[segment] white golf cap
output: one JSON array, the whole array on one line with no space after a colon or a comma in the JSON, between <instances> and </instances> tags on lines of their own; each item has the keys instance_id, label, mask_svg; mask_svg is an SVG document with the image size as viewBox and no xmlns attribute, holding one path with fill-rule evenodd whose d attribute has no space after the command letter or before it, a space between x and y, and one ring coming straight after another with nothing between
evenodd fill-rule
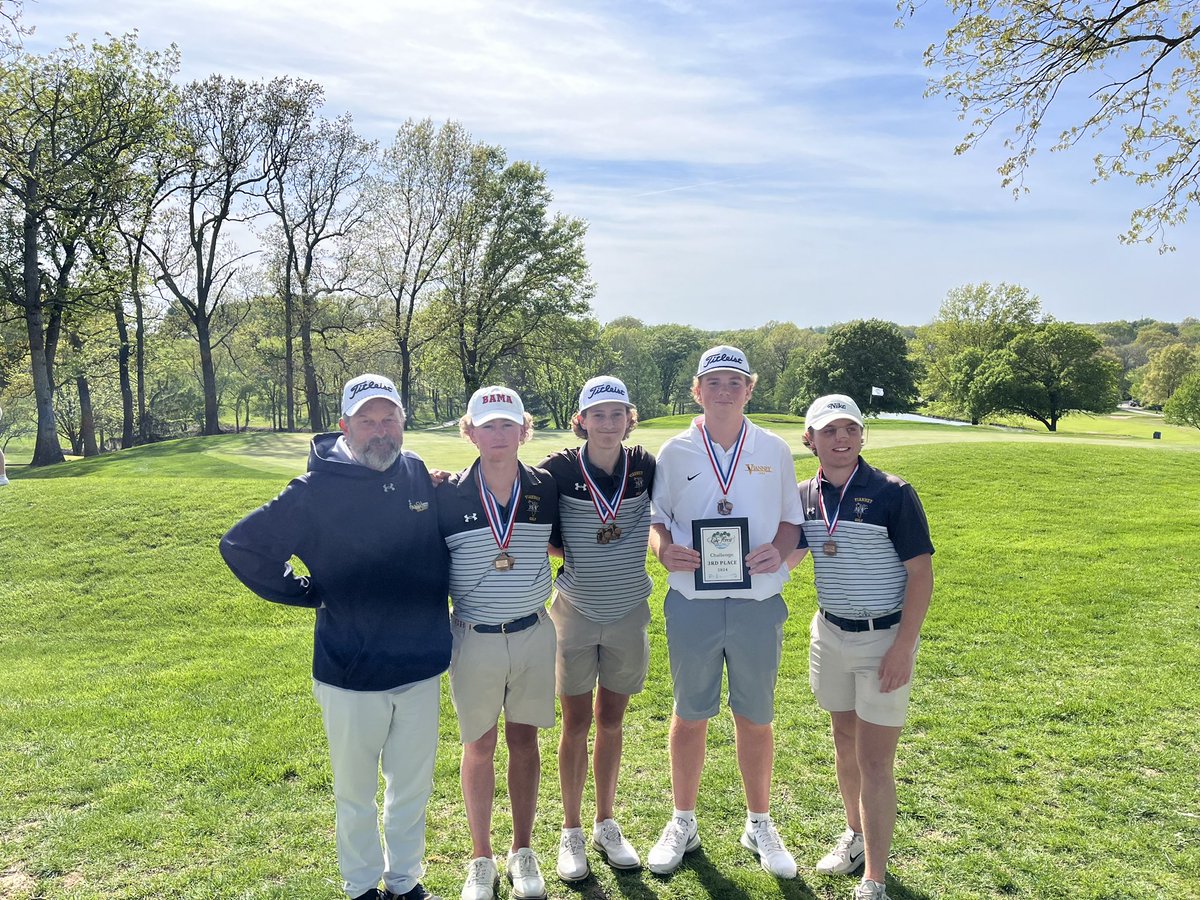
<instances>
[{"instance_id":1,"label":"white golf cap","mask_svg":"<svg viewBox=\"0 0 1200 900\"><path fill-rule=\"evenodd\" d=\"M361 406L369 400L378 397L386 399L395 404L403 415L404 411L396 386L390 379L378 374L363 374L347 382L344 387L342 398L342 417L346 418L354 415Z\"/></svg>"},{"instance_id":2,"label":"white golf cap","mask_svg":"<svg viewBox=\"0 0 1200 900\"><path fill-rule=\"evenodd\" d=\"M582 412L595 405L606 402L618 402L624 404L628 408L633 406L629 399L627 386L619 379L612 376L597 376L587 381L580 392L578 410Z\"/></svg>"},{"instance_id":3,"label":"white golf cap","mask_svg":"<svg viewBox=\"0 0 1200 900\"><path fill-rule=\"evenodd\" d=\"M487 386L477 390L470 399L468 406L468 416L472 425L480 426L494 419L500 418L524 425L524 407L521 399L517 393L511 389L501 386Z\"/></svg>"},{"instance_id":4,"label":"white golf cap","mask_svg":"<svg viewBox=\"0 0 1200 900\"><path fill-rule=\"evenodd\" d=\"M847 395L834 394L820 397L810 405L805 418L805 429L819 430L831 422L844 419L850 420L862 427L864 423L861 412L856 402Z\"/></svg>"},{"instance_id":5,"label":"white golf cap","mask_svg":"<svg viewBox=\"0 0 1200 900\"><path fill-rule=\"evenodd\" d=\"M696 373L697 377L716 371L735 371L750 377L751 373L746 356L740 349L726 345L720 345L712 348L701 355Z\"/></svg>"}]
</instances>

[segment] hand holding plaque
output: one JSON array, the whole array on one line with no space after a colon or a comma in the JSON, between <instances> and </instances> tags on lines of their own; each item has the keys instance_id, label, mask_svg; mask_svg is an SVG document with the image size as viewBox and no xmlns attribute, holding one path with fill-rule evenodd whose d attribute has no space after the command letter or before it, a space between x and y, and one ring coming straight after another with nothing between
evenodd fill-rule
<instances>
[{"instance_id":1,"label":"hand holding plaque","mask_svg":"<svg viewBox=\"0 0 1200 900\"><path fill-rule=\"evenodd\" d=\"M695 590L714 591L748 589L751 585L751 577L746 559L749 548L748 517L729 518L699 519L692 522L693 548L700 553L701 559L700 567L695 572Z\"/></svg>"}]
</instances>

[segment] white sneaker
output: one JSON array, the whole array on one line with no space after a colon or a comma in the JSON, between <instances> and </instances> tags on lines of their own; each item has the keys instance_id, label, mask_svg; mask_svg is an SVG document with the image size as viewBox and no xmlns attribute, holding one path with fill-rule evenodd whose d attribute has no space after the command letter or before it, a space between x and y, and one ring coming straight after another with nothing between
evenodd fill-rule
<instances>
[{"instance_id":1,"label":"white sneaker","mask_svg":"<svg viewBox=\"0 0 1200 900\"><path fill-rule=\"evenodd\" d=\"M864 880L860 884L855 887L854 896L854 900L889 900L884 884L870 880Z\"/></svg>"},{"instance_id":2,"label":"white sneaker","mask_svg":"<svg viewBox=\"0 0 1200 900\"><path fill-rule=\"evenodd\" d=\"M583 831L581 827L562 829L556 869L559 876L564 882L575 882L585 879L589 873L589 866L586 854Z\"/></svg>"},{"instance_id":3,"label":"white sneaker","mask_svg":"<svg viewBox=\"0 0 1200 900\"><path fill-rule=\"evenodd\" d=\"M700 845L697 822L693 819L689 821L679 817L672 817L663 830L657 843L649 850L646 864L652 873L663 875L671 874L681 863L685 853L697 849Z\"/></svg>"},{"instance_id":4,"label":"white sneaker","mask_svg":"<svg viewBox=\"0 0 1200 900\"><path fill-rule=\"evenodd\" d=\"M617 869L627 870L640 868L641 863L638 853L623 835L617 823L611 818L594 824L592 839L593 846L604 855L609 865Z\"/></svg>"},{"instance_id":5,"label":"white sneaker","mask_svg":"<svg viewBox=\"0 0 1200 900\"><path fill-rule=\"evenodd\" d=\"M461 900L494 900L499 880L497 865L493 859L488 857L480 857L472 860L467 866L467 876L461 892Z\"/></svg>"},{"instance_id":6,"label":"white sneaker","mask_svg":"<svg viewBox=\"0 0 1200 900\"><path fill-rule=\"evenodd\" d=\"M762 868L778 878L787 879L795 878L797 874L797 866L793 857L786 849L774 824L769 817L754 823L747 819L740 843L748 849L757 854Z\"/></svg>"},{"instance_id":7,"label":"white sneaker","mask_svg":"<svg viewBox=\"0 0 1200 900\"><path fill-rule=\"evenodd\" d=\"M512 896L518 900L545 900L547 894L544 879L540 871L537 857L531 849L526 847L510 853L507 860L507 874L513 888Z\"/></svg>"},{"instance_id":8,"label":"white sneaker","mask_svg":"<svg viewBox=\"0 0 1200 900\"><path fill-rule=\"evenodd\" d=\"M862 865L865 851L864 838L862 834L847 828L839 838L835 847L816 864L816 871L822 874L837 875L850 874Z\"/></svg>"}]
</instances>

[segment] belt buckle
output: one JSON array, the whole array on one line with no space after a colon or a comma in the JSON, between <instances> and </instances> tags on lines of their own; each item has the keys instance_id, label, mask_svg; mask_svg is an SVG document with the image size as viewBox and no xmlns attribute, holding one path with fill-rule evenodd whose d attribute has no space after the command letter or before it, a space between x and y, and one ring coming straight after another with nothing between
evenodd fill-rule
<instances>
[{"instance_id":1,"label":"belt buckle","mask_svg":"<svg viewBox=\"0 0 1200 900\"><path fill-rule=\"evenodd\" d=\"M500 632L503 634L509 634L509 626L513 622L505 622L500 625Z\"/></svg>"}]
</instances>

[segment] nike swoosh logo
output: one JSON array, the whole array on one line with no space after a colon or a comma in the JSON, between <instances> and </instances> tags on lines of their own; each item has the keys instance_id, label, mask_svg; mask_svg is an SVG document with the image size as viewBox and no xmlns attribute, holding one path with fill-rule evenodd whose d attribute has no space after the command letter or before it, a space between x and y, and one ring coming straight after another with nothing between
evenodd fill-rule
<instances>
[{"instance_id":1,"label":"nike swoosh logo","mask_svg":"<svg viewBox=\"0 0 1200 900\"><path fill-rule=\"evenodd\" d=\"M864 856L865 850L856 855L854 854L848 854L848 857L851 863L857 866L858 861Z\"/></svg>"},{"instance_id":2,"label":"nike swoosh logo","mask_svg":"<svg viewBox=\"0 0 1200 900\"><path fill-rule=\"evenodd\" d=\"M697 473L690 476L688 476L686 480L690 482L692 480L699 476L699 475L703 473Z\"/></svg>"}]
</instances>

